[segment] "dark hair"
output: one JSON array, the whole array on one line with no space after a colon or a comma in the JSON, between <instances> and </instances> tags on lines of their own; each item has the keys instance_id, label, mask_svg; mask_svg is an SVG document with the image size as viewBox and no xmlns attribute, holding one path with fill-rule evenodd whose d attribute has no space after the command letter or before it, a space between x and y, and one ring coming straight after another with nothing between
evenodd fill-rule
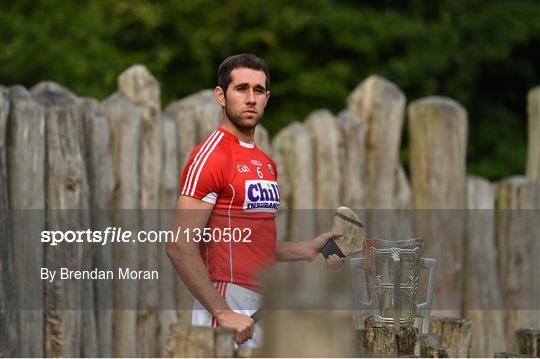
<instances>
[{"instance_id":1,"label":"dark hair","mask_svg":"<svg viewBox=\"0 0 540 359\"><path fill-rule=\"evenodd\" d=\"M222 88L225 93L231 81L231 71L237 68L249 68L255 70L259 70L264 72L266 77L266 89L268 90L270 83L270 76L268 66L264 60L253 54L247 53L241 53L243 54L238 54L227 57L220 65L218 69L218 86Z\"/></svg>"}]
</instances>

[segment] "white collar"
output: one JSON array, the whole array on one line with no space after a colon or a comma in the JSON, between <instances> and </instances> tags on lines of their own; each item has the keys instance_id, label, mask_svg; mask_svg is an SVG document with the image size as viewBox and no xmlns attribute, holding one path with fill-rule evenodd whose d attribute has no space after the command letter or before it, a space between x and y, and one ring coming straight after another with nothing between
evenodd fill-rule
<instances>
[{"instance_id":1,"label":"white collar","mask_svg":"<svg viewBox=\"0 0 540 359\"><path fill-rule=\"evenodd\" d=\"M254 148L255 144L254 142L250 143L243 142L239 140L239 144L244 147L246 148L250 148L250 149Z\"/></svg>"}]
</instances>

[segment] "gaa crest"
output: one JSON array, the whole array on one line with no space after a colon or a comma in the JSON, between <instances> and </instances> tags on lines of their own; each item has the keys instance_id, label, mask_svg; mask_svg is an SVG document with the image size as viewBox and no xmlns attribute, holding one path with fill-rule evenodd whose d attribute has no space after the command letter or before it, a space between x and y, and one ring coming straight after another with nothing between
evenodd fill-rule
<instances>
[{"instance_id":1,"label":"gaa crest","mask_svg":"<svg viewBox=\"0 0 540 359\"><path fill-rule=\"evenodd\" d=\"M267 165L268 169L271 174L271 175L275 176L272 165L269 163L267 163Z\"/></svg>"}]
</instances>

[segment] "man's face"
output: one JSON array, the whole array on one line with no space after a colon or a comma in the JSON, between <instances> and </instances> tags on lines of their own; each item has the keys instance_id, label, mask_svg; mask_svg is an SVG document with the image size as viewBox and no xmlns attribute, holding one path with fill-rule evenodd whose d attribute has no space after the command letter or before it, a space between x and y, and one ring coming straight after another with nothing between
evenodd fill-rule
<instances>
[{"instance_id":1,"label":"man's face","mask_svg":"<svg viewBox=\"0 0 540 359\"><path fill-rule=\"evenodd\" d=\"M266 77L263 71L256 70L248 68L237 68L231 71L231 81L227 89L222 106L224 105L225 113L230 121L238 128L242 130L253 129L259 122L262 118L267 101L268 101L269 93L266 88Z\"/></svg>"}]
</instances>

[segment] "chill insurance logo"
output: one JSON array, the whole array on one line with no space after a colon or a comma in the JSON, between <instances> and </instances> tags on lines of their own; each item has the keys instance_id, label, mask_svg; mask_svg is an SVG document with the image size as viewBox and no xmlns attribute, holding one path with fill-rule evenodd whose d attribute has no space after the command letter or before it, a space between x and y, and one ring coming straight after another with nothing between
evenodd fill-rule
<instances>
[{"instance_id":1,"label":"chill insurance logo","mask_svg":"<svg viewBox=\"0 0 540 359\"><path fill-rule=\"evenodd\" d=\"M279 187L276 181L260 180L249 180L245 182L245 199L243 207L245 211L275 212L279 209L280 199Z\"/></svg>"}]
</instances>

